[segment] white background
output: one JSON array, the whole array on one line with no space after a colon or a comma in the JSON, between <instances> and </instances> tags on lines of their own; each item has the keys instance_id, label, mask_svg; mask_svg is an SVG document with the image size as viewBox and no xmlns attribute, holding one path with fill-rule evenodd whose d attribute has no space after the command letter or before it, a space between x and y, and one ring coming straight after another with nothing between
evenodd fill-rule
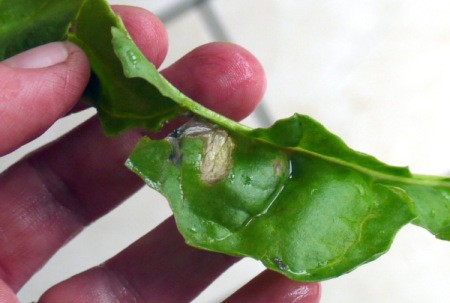
<instances>
[{"instance_id":1,"label":"white background","mask_svg":"<svg viewBox=\"0 0 450 303\"><path fill-rule=\"evenodd\" d=\"M384 161L396 165L409 165L414 172L429 174L450 174L449 115L450 77L450 2L446 0L367 0L361 1L301 0L211 0L211 5L232 40L248 49L260 59L267 73L268 85L264 106L272 120L289 116L294 112L308 114L320 121L354 148L372 154ZM436 240L429 233L410 225L400 231L391 250L379 259L342 277L324 282L322 303L379 303L446 303L450 301L450 243ZM104 261L146 233L171 214L167 204L158 194L144 188L118 208L94 224L62 249L20 292L22 302L34 301L49 286L74 274ZM170 40L170 47L166 66L193 48L213 39L200 14L193 10L167 24ZM198 298L195 303L218 302L263 268L255 260L244 260L229 271ZM56 137L94 113L90 111L59 122L41 138L11 155L0 158L0 170L4 169L28 151ZM113 1L109 2L142 6L161 14L175 4L183 1L149 0L145 1ZM259 117L250 117L244 123L253 126L261 126Z\"/></svg>"}]
</instances>

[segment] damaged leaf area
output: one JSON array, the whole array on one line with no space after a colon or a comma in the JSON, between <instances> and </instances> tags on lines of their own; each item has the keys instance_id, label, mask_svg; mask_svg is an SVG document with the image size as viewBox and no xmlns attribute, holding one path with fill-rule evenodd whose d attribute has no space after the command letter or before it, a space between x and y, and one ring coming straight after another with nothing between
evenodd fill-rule
<instances>
[{"instance_id":1,"label":"damaged leaf area","mask_svg":"<svg viewBox=\"0 0 450 303\"><path fill-rule=\"evenodd\" d=\"M199 165L201 181L207 185L211 185L224 179L228 176L233 163L233 153L235 145L233 141L227 132L208 123L195 120L194 119L177 130L173 135L174 136L168 138L173 147L173 153L172 157L175 159L181 159L183 154L175 154L180 152L180 141L185 138L198 138L203 140L203 150L200 164Z\"/></svg>"},{"instance_id":2,"label":"damaged leaf area","mask_svg":"<svg viewBox=\"0 0 450 303\"><path fill-rule=\"evenodd\" d=\"M265 213L282 189L285 180L289 178L290 173L288 160L285 154L270 146L256 146L245 138L237 136L232 137L226 131L208 123L196 121L187 124L165 140L155 141L145 138L140 142L126 165L146 180L148 184L166 196L171 204L181 228L200 240L205 237L206 242L228 237L238 230L246 226L252 219ZM157 153L156 161L148 158ZM191 225L191 219L197 223Z\"/></svg>"}]
</instances>

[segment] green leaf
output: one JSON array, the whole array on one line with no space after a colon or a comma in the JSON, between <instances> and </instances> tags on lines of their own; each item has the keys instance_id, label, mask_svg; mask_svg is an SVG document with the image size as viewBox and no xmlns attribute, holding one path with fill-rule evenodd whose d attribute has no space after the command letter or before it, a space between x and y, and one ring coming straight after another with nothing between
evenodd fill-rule
<instances>
[{"instance_id":1,"label":"green leaf","mask_svg":"<svg viewBox=\"0 0 450 303\"><path fill-rule=\"evenodd\" d=\"M91 102L97 109L103 124L104 130L108 135L116 135L124 131L134 128L142 128L154 131L159 130L165 122L185 112L185 111L170 99L162 95L154 85L150 85L148 81L154 80L161 86L161 77L154 66L143 56L134 43L128 43L132 40L128 35L122 22L112 11L107 3L101 0L85 0L76 20L76 29L70 36L70 40L82 47L88 57L95 76L91 81L87 92ZM124 60L124 70L118 56Z\"/></svg>"},{"instance_id":2,"label":"green leaf","mask_svg":"<svg viewBox=\"0 0 450 303\"><path fill-rule=\"evenodd\" d=\"M440 178L421 176L416 176L406 184L396 183L397 186L404 189L409 196L413 199L416 208L416 212L418 216L413 223L428 230L438 238L444 240L450 241L450 178Z\"/></svg>"},{"instance_id":3,"label":"green leaf","mask_svg":"<svg viewBox=\"0 0 450 303\"><path fill-rule=\"evenodd\" d=\"M318 156L325 157L336 163L340 163L384 181L384 182L404 189L413 201L417 216L413 223L428 230L439 238L445 240L450 240L448 233L450 226L450 178L427 176L412 175L407 168L388 166L371 156L350 150L341 139L327 131L323 126L306 116L294 115L293 118L277 121L270 130L255 130L254 134L261 139L281 147L295 147L299 150ZM290 142L279 142L289 140Z\"/></svg>"},{"instance_id":4,"label":"green leaf","mask_svg":"<svg viewBox=\"0 0 450 303\"><path fill-rule=\"evenodd\" d=\"M44 1L28 0L0 0L0 61L21 52L40 45L51 42L65 39L72 20L75 16L83 0L48 0Z\"/></svg>"},{"instance_id":5,"label":"green leaf","mask_svg":"<svg viewBox=\"0 0 450 303\"><path fill-rule=\"evenodd\" d=\"M193 123L186 126L173 137L161 141L141 140L126 165L138 174L151 186L167 197L174 212L179 229L189 244L201 248L241 256L250 256L263 262L267 267L280 272L294 279L304 281L316 281L335 277L377 257L388 249L394 236L400 228L415 217L411 200L403 189L382 183L380 177L384 171L395 172L399 175L407 174L407 170L385 165L371 157L353 151L344 145L341 140L326 132L322 126L305 116L297 115L290 119L279 122L267 130L257 129L252 136L229 132L208 124ZM284 140L273 136L290 131L296 124L301 135L294 146L281 146L276 144L269 138L277 138L277 144ZM205 162L214 164L207 165L223 172L214 182L206 182L210 170L204 169ZM334 158L335 153L349 159ZM292 137L284 142L295 143ZM328 151L327 155L318 153ZM333 152L329 147L337 148ZM224 150L229 152L217 153Z\"/></svg>"},{"instance_id":6,"label":"green leaf","mask_svg":"<svg viewBox=\"0 0 450 303\"><path fill-rule=\"evenodd\" d=\"M387 251L397 231L410 221L428 229L439 238L449 240L450 213L449 208L450 179L411 175L407 168L389 166L370 156L351 150L337 137L329 132L321 125L307 116L295 115L291 118L278 121L270 129L258 129L248 133L230 132L207 124L191 123L164 141L142 140L126 164L151 186L167 197L174 212L179 229L189 244L205 249L241 256L250 256L261 261L269 268L301 281L318 281L338 276L376 258ZM225 167L225 173L215 182L205 182L204 162L209 162L218 154L210 151L225 149L233 151L222 154L212 166Z\"/></svg>"}]
</instances>

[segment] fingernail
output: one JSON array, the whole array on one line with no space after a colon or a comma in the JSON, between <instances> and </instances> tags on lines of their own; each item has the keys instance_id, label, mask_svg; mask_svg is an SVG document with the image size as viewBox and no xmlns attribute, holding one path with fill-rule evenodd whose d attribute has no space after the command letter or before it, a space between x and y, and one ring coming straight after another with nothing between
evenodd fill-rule
<instances>
[{"instance_id":1,"label":"fingernail","mask_svg":"<svg viewBox=\"0 0 450 303\"><path fill-rule=\"evenodd\" d=\"M10 67L19 68L42 68L52 66L65 61L68 57L69 53L66 44L63 42L53 42L26 51L16 55L3 61L2 63Z\"/></svg>"}]
</instances>

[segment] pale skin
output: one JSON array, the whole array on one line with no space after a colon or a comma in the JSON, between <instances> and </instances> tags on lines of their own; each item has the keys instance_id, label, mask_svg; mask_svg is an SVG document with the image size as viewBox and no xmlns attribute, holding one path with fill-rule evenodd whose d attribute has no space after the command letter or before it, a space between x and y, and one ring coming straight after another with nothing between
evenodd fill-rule
<instances>
[{"instance_id":1,"label":"pale skin","mask_svg":"<svg viewBox=\"0 0 450 303\"><path fill-rule=\"evenodd\" d=\"M93 118L63 137L26 157L0 175L0 303L17 303L16 292L71 238L82 231L85 226L102 216L126 199L144 184L124 167L123 163L142 133L130 132L115 138L106 138L102 133L98 120ZM238 259L233 257L199 250L186 246L170 218L117 255L99 266L83 272L52 287L43 294L39 302L78 302L189 302ZM4 156L40 135L60 118L83 107L79 101L89 78L89 65L86 57L80 49L69 43L58 43L0 62L0 156ZM222 43L214 43L197 48L163 71L165 77L186 94L206 106L235 120L239 120L250 114L262 98L266 84L263 70L259 62L247 51L235 45ZM226 302L278 302L319 303L320 284L293 282L276 273L264 272L228 298ZM162 24L153 14L138 8L117 6L113 9L121 15L131 35L148 59L159 67L167 52L167 35Z\"/></svg>"}]
</instances>

